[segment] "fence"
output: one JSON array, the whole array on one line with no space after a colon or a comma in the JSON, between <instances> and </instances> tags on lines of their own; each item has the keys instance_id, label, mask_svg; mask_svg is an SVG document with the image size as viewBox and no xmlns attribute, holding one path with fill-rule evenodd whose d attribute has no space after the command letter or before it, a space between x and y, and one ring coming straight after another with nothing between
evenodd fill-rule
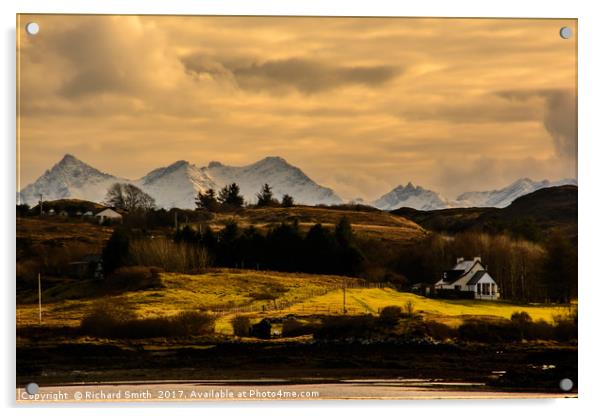
<instances>
[{"instance_id":1,"label":"fence","mask_svg":"<svg viewBox=\"0 0 602 416\"><path fill-rule=\"evenodd\" d=\"M377 283L354 279L351 281L346 281L341 284L313 290L306 292L304 296L298 296L291 299L277 299L261 304L254 302L246 305L234 306L220 306L211 308L211 311L219 315L260 312L283 311L291 308L296 305L301 304L297 311L304 314L368 313L371 311L366 308L350 307L343 307L343 303L335 303L315 305L303 305L302 303L312 298L325 295L330 292L337 290L341 290L365 288L394 288L390 284L378 282Z\"/></svg>"}]
</instances>

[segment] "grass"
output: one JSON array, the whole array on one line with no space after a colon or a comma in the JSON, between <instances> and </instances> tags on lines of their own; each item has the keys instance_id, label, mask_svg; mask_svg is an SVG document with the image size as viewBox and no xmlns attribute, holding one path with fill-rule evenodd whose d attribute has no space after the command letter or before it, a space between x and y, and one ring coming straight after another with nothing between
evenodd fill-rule
<instances>
[{"instance_id":1,"label":"grass","mask_svg":"<svg viewBox=\"0 0 602 416\"><path fill-rule=\"evenodd\" d=\"M295 302L318 293L340 287L345 278L338 276L321 276L291 273L266 272L243 270L218 269L205 274L189 275L170 273L161 274L162 288L135 291L91 297L91 293L100 292L99 283L90 281L65 283L43 292L43 322L48 325L58 325L77 326L84 315L90 311L98 300L107 300L131 306L140 317L150 317L172 315L181 311L205 309L213 310L221 308L252 307L261 309L261 306L271 304L274 300L264 299L266 294L276 296L276 302ZM32 295L24 302L17 305L17 326L37 324L38 320L37 297ZM229 328L229 316L220 317L215 325L219 333ZM75 298L79 292L82 298Z\"/></svg>"},{"instance_id":2,"label":"grass","mask_svg":"<svg viewBox=\"0 0 602 416\"><path fill-rule=\"evenodd\" d=\"M548 322L552 322L555 315L561 315L567 313L568 309L566 306L530 305L520 305L502 301L464 300L445 300L428 298L405 292L399 292L389 288L362 288L358 289L346 289L346 306L351 313L366 313L377 314L382 307L394 305L404 307L408 301L412 302L416 312L420 312L428 318L457 327L464 319L471 317L493 317L509 319L514 312L525 311L535 320L543 319ZM338 308L340 313L343 296L342 290L334 290L324 295L315 297L293 306L290 312L303 314L307 311Z\"/></svg>"},{"instance_id":3,"label":"grass","mask_svg":"<svg viewBox=\"0 0 602 416\"><path fill-rule=\"evenodd\" d=\"M168 273L161 274L162 288L141 290L121 293L98 295L101 283L88 281L65 283L43 292L43 324L50 326L77 326L82 318L101 300L130 306L141 318L148 318L174 315L182 311L205 309L212 310L223 308L254 307L253 312L230 311L219 315L216 324L216 332L232 334L230 321L233 316L241 314L249 317L254 322L266 316L271 317L284 316L290 314L301 316L342 314L343 293L340 288L345 278L338 276L321 276L302 274L223 269L218 269L205 274L191 275ZM514 312L525 311L535 320L542 319L551 323L554 316L567 313L567 308L562 306L519 305L501 301L457 300L444 300L427 298L386 288L355 288L346 290L346 306L349 314L371 313L376 314L385 306L396 305L404 308L408 301L412 302L415 310L426 318L457 327L467 318L480 317L509 318ZM21 327L38 323L37 297L31 296L26 303L20 302L17 306L17 325ZM290 302L292 306L283 310L261 312L261 305L272 305L271 295L278 302Z\"/></svg>"}]
</instances>

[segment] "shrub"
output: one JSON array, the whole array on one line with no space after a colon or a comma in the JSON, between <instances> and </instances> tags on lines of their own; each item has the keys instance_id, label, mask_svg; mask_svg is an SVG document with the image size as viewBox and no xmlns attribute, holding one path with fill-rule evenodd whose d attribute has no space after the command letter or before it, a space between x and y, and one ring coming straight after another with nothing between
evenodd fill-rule
<instances>
[{"instance_id":1,"label":"shrub","mask_svg":"<svg viewBox=\"0 0 602 416\"><path fill-rule=\"evenodd\" d=\"M410 300L408 300L404 308L404 316L408 318L412 318L414 316L415 312L414 303Z\"/></svg>"},{"instance_id":2,"label":"shrub","mask_svg":"<svg viewBox=\"0 0 602 416\"><path fill-rule=\"evenodd\" d=\"M425 334L436 340L444 341L452 338L456 335L456 331L450 327L442 323L434 321L425 321L420 323L423 329Z\"/></svg>"},{"instance_id":3,"label":"shrub","mask_svg":"<svg viewBox=\"0 0 602 416\"><path fill-rule=\"evenodd\" d=\"M380 323L386 326L393 326L397 325L402 315L401 307L396 306L386 306L380 311L379 318Z\"/></svg>"},{"instance_id":4,"label":"shrub","mask_svg":"<svg viewBox=\"0 0 602 416\"><path fill-rule=\"evenodd\" d=\"M554 333L555 339L561 341L565 341L576 340L578 335L578 323L577 315L576 313L566 316L554 316Z\"/></svg>"},{"instance_id":5,"label":"shrub","mask_svg":"<svg viewBox=\"0 0 602 416\"><path fill-rule=\"evenodd\" d=\"M120 337L124 334L118 333L121 329L119 325L137 319L136 313L129 307L125 304L121 303L114 303L106 301L102 301L97 303L89 313L85 315L80 324L81 330L85 333L102 337Z\"/></svg>"},{"instance_id":6,"label":"shrub","mask_svg":"<svg viewBox=\"0 0 602 416\"><path fill-rule=\"evenodd\" d=\"M357 337L364 337L370 335L374 330L376 319L370 315L361 315L357 316L328 316L324 318L321 325L315 330L314 337L317 339L341 339Z\"/></svg>"},{"instance_id":7,"label":"shrub","mask_svg":"<svg viewBox=\"0 0 602 416\"><path fill-rule=\"evenodd\" d=\"M266 339L271 339L271 324L268 319L264 319L251 327L250 335L257 338Z\"/></svg>"},{"instance_id":8,"label":"shrub","mask_svg":"<svg viewBox=\"0 0 602 416\"><path fill-rule=\"evenodd\" d=\"M195 244L177 243L166 239L158 238L156 239L142 239L131 241L129 249L130 259L133 264L144 266L150 266L159 267L167 271L185 273L198 273L204 271L207 267L209 263L209 258L207 250L203 247Z\"/></svg>"},{"instance_id":9,"label":"shrub","mask_svg":"<svg viewBox=\"0 0 602 416\"><path fill-rule=\"evenodd\" d=\"M190 311L182 312L176 315L167 317L139 318L132 310L122 305L102 302L83 318L80 325L82 332L96 336L111 338L120 338L131 339L161 337L193 336L213 333L215 326L215 317L205 312Z\"/></svg>"},{"instance_id":10,"label":"shrub","mask_svg":"<svg viewBox=\"0 0 602 416\"><path fill-rule=\"evenodd\" d=\"M522 339L520 331L517 327L504 322L493 322L475 321L477 320L463 323L458 329L458 334L459 338L467 341L488 342L518 341Z\"/></svg>"},{"instance_id":11,"label":"shrub","mask_svg":"<svg viewBox=\"0 0 602 416\"><path fill-rule=\"evenodd\" d=\"M316 329L315 325L309 324L305 324L295 319L288 319L283 322L282 331L282 337L296 337L305 335L309 335L313 334Z\"/></svg>"},{"instance_id":12,"label":"shrub","mask_svg":"<svg viewBox=\"0 0 602 416\"><path fill-rule=\"evenodd\" d=\"M237 315L230 320L233 330L234 335L241 337L246 337L250 335L251 326L250 319L245 316Z\"/></svg>"},{"instance_id":13,"label":"shrub","mask_svg":"<svg viewBox=\"0 0 602 416\"><path fill-rule=\"evenodd\" d=\"M206 312L196 311L184 311L168 319L173 327L173 334L178 336L199 335L203 335L213 333L215 330L215 316Z\"/></svg>"},{"instance_id":14,"label":"shrub","mask_svg":"<svg viewBox=\"0 0 602 416\"><path fill-rule=\"evenodd\" d=\"M132 290L137 289L141 289L161 286L161 282L159 274L162 270L156 267L134 266L124 267L119 268L107 276L107 284L109 288L126 289Z\"/></svg>"}]
</instances>

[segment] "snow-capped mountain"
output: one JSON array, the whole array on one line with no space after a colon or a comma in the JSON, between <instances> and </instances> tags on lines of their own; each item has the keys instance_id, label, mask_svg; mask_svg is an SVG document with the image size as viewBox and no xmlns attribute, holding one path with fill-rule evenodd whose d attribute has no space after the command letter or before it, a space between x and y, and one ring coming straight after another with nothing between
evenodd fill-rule
<instances>
[{"instance_id":1,"label":"snow-capped mountain","mask_svg":"<svg viewBox=\"0 0 602 416\"><path fill-rule=\"evenodd\" d=\"M566 185L577 185L576 179L565 179L552 182L548 180L534 181L528 178L522 178L504 188L490 191L468 192L459 195L453 206L464 207L493 207L502 208L508 206L516 199L522 196L544 188Z\"/></svg>"},{"instance_id":2,"label":"snow-capped mountain","mask_svg":"<svg viewBox=\"0 0 602 416\"><path fill-rule=\"evenodd\" d=\"M34 205L42 193L45 200L67 198L76 198L99 202L104 200L108 188L115 182L125 182L134 184L153 197L159 207L193 208L196 195L200 191L205 191L211 188L217 191L226 185L235 182L240 186L241 193L247 202L255 203L258 192L263 184L268 183L272 188L275 197L280 199L286 193L292 195L296 202L309 205L342 203L342 201L331 189L318 185L299 169L278 157L269 157L247 166L237 167L227 166L217 162L212 162L206 167L198 167L186 161L178 161L166 167L157 168L138 180L130 180L103 173L70 155L66 155L61 161L34 182L23 189L20 194L20 202Z\"/></svg>"},{"instance_id":3,"label":"snow-capped mountain","mask_svg":"<svg viewBox=\"0 0 602 416\"><path fill-rule=\"evenodd\" d=\"M157 206L167 208L177 207L182 208L193 208L195 198L199 191L205 191L211 188L217 191L219 187L204 171L186 161L180 160L166 167L155 169L139 180L134 183L154 198Z\"/></svg>"},{"instance_id":4,"label":"snow-capped mountain","mask_svg":"<svg viewBox=\"0 0 602 416\"><path fill-rule=\"evenodd\" d=\"M218 162L210 162L207 168L202 168L203 172L213 179L219 188L234 182L238 184L246 201L255 202L257 194L263 184L268 183L272 188L274 196L279 199L285 194L291 195L297 203L310 205L327 204L338 204L343 202L333 190L317 184L298 168L291 165L283 158L271 156L250 165L239 167L226 166Z\"/></svg>"},{"instance_id":5,"label":"snow-capped mountain","mask_svg":"<svg viewBox=\"0 0 602 416\"><path fill-rule=\"evenodd\" d=\"M41 194L45 200L50 200L66 198L72 198L88 200L98 202L103 200L109 187L116 182L130 182L125 179L116 177L112 175L102 172L79 160L72 155L66 154L60 161L47 171L32 184L27 186L21 190L18 200L22 203L26 203L30 205L35 205L38 201Z\"/></svg>"},{"instance_id":6,"label":"snow-capped mountain","mask_svg":"<svg viewBox=\"0 0 602 416\"><path fill-rule=\"evenodd\" d=\"M372 205L383 210L393 210L402 207L408 207L420 210L433 210L447 208L449 205L444 198L435 192L418 186L414 186L410 181L405 187L401 185L395 188L391 191L373 202Z\"/></svg>"}]
</instances>

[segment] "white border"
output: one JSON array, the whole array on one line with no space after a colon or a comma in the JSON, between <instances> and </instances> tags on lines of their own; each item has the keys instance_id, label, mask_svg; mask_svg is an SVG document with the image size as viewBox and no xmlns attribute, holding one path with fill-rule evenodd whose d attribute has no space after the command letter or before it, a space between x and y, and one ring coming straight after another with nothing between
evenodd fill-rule
<instances>
[{"instance_id":1,"label":"white border","mask_svg":"<svg viewBox=\"0 0 602 416\"><path fill-rule=\"evenodd\" d=\"M470 414L505 415L524 411L543 412L547 415L594 413L600 379L599 349L601 345L599 297L602 292L600 265L597 261L602 233L599 209L602 205L601 190L598 184L602 178L599 159L601 155L600 103L601 95L600 75L602 71L600 56L602 33L602 17L595 2L574 0L531 2L523 0L509 0L493 2L460 0L385 1L381 0L360 1L348 0L335 1L287 0L256 1L154 0L89 0L84 2L75 0L22 0L15 4L8 1L1 2L2 39L0 43L2 62L0 68L3 95L0 114L4 131L2 145L2 203L0 209L2 236L0 259L4 272L1 277L3 283L2 358L1 392L3 406L12 407L14 402L14 264L15 194L15 13L196 14L274 15L421 16L465 17L550 17L579 19L579 205L580 337L579 358L580 362L579 399L573 400L518 401L344 402L221 404L178 407L183 413L196 415L209 412L226 414L253 413L265 415L305 415L309 413L327 414L336 409L354 414L365 414L375 407L379 413L396 414L425 414L466 415ZM49 415L80 414L81 409L64 406L37 410ZM163 406L146 406L143 411L149 415L163 415L177 410ZM87 408L86 412L105 415L109 408ZM33 408L13 408L7 414L33 412ZM111 406L133 412L134 407Z\"/></svg>"}]
</instances>

